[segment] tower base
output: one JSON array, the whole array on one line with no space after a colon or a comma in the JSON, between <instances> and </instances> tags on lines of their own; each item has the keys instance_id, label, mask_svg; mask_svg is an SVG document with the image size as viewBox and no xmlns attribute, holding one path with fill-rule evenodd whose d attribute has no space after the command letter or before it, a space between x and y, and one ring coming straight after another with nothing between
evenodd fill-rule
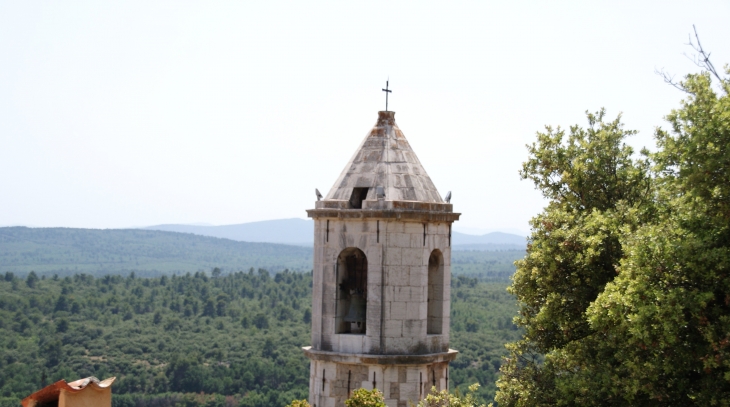
<instances>
[{"instance_id":1,"label":"tower base","mask_svg":"<svg viewBox=\"0 0 730 407\"><path fill-rule=\"evenodd\" d=\"M409 402L416 403L427 395L432 386L439 390L448 389L449 372L448 365L459 352L450 348L448 352L420 355L383 355L359 354L319 351L304 346L305 355L310 359L310 398L309 402L312 407L342 407L354 390L361 388L370 390L376 388L382 391L387 407L409 407Z\"/></svg>"}]
</instances>

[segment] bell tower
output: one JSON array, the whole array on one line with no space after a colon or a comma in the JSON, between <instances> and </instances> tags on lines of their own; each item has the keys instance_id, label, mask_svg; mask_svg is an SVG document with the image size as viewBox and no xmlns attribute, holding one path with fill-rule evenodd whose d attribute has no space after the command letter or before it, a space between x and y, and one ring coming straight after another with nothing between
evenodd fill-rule
<instances>
[{"instance_id":1,"label":"bell tower","mask_svg":"<svg viewBox=\"0 0 730 407\"><path fill-rule=\"evenodd\" d=\"M395 121L393 111L379 111L376 125L367 135L325 198L316 202L315 209L306 210L315 223L311 346L302 349L311 361L309 402L314 407L341 407L353 390L379 388L390 407L404 407L425 397L432 385L441 391L449 386L448 363L456 357L457 351L449 349L451 227L461 214L453 212L451 203L444 202Z\"/></svg>"}]
</instances>

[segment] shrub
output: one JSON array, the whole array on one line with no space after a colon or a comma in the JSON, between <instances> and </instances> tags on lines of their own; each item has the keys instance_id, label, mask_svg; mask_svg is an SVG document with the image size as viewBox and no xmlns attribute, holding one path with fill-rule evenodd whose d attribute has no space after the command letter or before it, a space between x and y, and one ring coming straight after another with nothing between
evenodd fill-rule
<instances>
[{"instance_id":1,"label":"shrub","mask_svg":"<svg viewBox=\"0 0 730 407\"><path fill-rule=\"evenodd\" d=\"M346 407L386 407L383 395L378 389L374 389L371 391L361 388L354 391L351 398L345 401Z\"/></svg>"}]
</instances>

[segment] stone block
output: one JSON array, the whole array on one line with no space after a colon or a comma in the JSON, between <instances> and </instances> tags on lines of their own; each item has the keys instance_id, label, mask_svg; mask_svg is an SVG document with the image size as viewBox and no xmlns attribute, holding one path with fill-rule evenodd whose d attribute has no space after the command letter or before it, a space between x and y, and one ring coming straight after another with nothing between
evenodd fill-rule
<instances>
[{"instance_id":1,"label":"stone block","mask_svg":"<svg viewBox=\"0 0 730 407\"><path fill-rule=\"evenodd\" d=\"M409 272L410 281L409 279L409 285L413 287L417 287L426 286L428 277L427 274L427 270L425 266L411 266Z\"/></svg>"},{"instance_id":2,"label":"stone block","mask_svg":"<svg viewBox=\"0 0 730 407\"><path fill-rule=\"evenodd\" d=\"M403 320L408 319L407 312L407 302L395 301L389 303L390 312L385 315L389 315L389 319L394 320Z\"/></svg>"},{"instance_id":3,"label":"stone block","mask_svg":"<svg viewBox=\"0 0 730 407\"><path fill-rule=\"evenodd\" d=\"M398 366L387 366L384 370L384 381L387 382L397 382L398 380Z\"/></svg>"},{"instance_id":4,"label":"stone block","mask_svg":"<svg viewBox=\"0 0 730 407\"><path fill-rule=\"evenodd\" d=\"M424 286L422 287L410 287L411 294L410 297L411 301L421 302L427 300L428 287Z\"/></svg>"},{"instance_id":5,"label":"stone block","mask_svg":"<svg viewBox=\"0 0 730 407\"><path fill-rule=\"evenodd\" d=\"M404 249L398 248L388 247L385 251L385 264L389 266L393 266L393 265L397 266L402 264L402 250Z\"/></svg>"},{"instance_id":6,"label":"stone block","mask_svg":"<svg viewBox=\"0 0 730 407\"><path fill-rule=\"evenodd\" d=\"M388 245L392 247L408 248L411 247L411 241L410 239L411 235L406 233L393 233L389 235Z\"/></svg>"},{"instance_id":7,"label":"stone block","mask_svg":"<svg viewBox=\"0 0 730 407\"><path fill-rule=\"evenodd\" d=\"M411 287L403 287L398 286L394 287L390 287L393 289L393 294L392 301L405 302L411 301Z\"/></svg>"},{"instance_id":8,"label":"stone block","mask_svg":"<svg viewBox=\"0 0 730 407\"><path fill-rule=\"evenodd\" d=\"M423 224L419 222L404 222L404 232L410 234L423 234Z\"/></svg>"},{"instance_id":9,"label":"stone block","mask_svg":"<svg viewBox=\"0 0 730 407\"><path fill-rule=\"evenodd\" d=\"M423 369L419 367L407 367L406 370L406 382L411 383L420 383L422 379Z\"/></svg>"},{"instance_id":10,"label":"stone block","mask_svg":"<svg viewBox=\"0 0 730 407\"><path fill-rule=\"evenodd\" d=\"M382 248L376 246L374 247L370 246L365 248L364 252L366 255L368 262L368 268L369 270L375 266L380 267L381 261L382 252L383 252Z\"/></svg>"},{"instance_id":11,"label":"stone block","mask_svg":"<svg viewBox=\"0 0 730 407\"><path fill-rule=\"evenodd\" d=\"M406 223L398 221L385 221L386 229L383 228L383 222L381 222L381 235L384 231L389 234L394 233L405 233L405 227Z\"/></svg>"},{"instance_id":12,"label":"stone block","mask_svg":"<svg viewBox=\"0 0 730 407\"><path fill-rule=\"evenodd\" d=\"M393 354L409 354L411 350L415 344L415 342L412 338L404 337L386 337L386 349L388 353Z\"/></svg>"},{"instance_id":13,"label":"stone block","mask_svg":"<svg viewBox=\"0 0 730 407\"><path fill-rule=\"evenodd\" d=\"M379 280L373 281L369 278L374 277L368 273L367 298L367 302L368 306L375 305L379 304L381 297L382 293L381 286Z\"/></svg>"},{"instance_id":14,"label":"stone block","mask_svg":"<svg viewBox=\"0 0 730 407\"><path fill-rule=\"evenodd\" d=\"M414 233L410 235L410 247L413 248L420 248L424 247L424 243L423 234Z\"/></svg>"},{"instance_id":15,"label":"stone block","mask_svg":"<svg viewBox=\"0 0 730 407\"><path fill-rule=\"evenodd\" d=\"M407 380L407 367L405 366L399 366L398 369L398 382L401 383L405 383Z\"/></svg>"},{"instance_id":16,"label":"stone block","mask_svg":"<svg viewBox=\"0 0 730 407\"><path fill-rule=\"evenodd\" d=\"M408 248L406 249L402 249L402 253L401 264L411 266L421 266L427 264L428 258L425 254L424 249L420 248Z\"/></svg>"},{"instance_id":17,"label":"stone block","mask_svg":"<svg viewBox=\"0 0 730 407\"><path fill-rule=\"evenodd\" d=\"M368 318L373 317L380 317L381 309L381 303L378 298L372 298L376 295L371 295L368 292L368 297L366 305L366 311ZM380 290L375 290L378 291L377 297L380 297Z\"/></svg>"},{"instance_id":18,"label":"stone block","mask_svg":"<svg viewBox=\"0 0 730 407\"><path fill-rule=\"evenodd\" d=\"M357 242L355 246L361 249L361 250L368 247L369 245L369 238L368 240L369 235L367 234L359 234L354 237L354 241Z\"/></svg>"},{"instance_id":19,"label":"stone block","mask_svg":"<svg viewBox=\"0 0 730 407\"><path fill-rule=\"evenodd\" d=\"M409 382L405 383L401 383L399 387L400 387L400 400L407 400L415 402L419 399L419 387L418 383L412 383Z\"/></svg>"},{"instance_id":20,"label":"stone block","mask_svg":"<svg viewBox=\"0 0 730 407\"><path fill-rule=\"evenodd\" d=\"M334 246L333 241L333 235L330 231L330 240L326 246L325 245L324 256L326 263L334 264L342 249Z\"/></svg>"},{"instance_id":21,"label":"stone block","mask_svg":"<svg viewBox=\"0 0 730 407\"><path fill-rule=\"evenodd\" d=\"M393 301L395 288L391 286L387 286L383 288L384 296L385 297L381 300L384 301Z\"/></svg>"},{"instance_id":22,"label":"stone block","mask_svg":"<svg viewBox=\"0 0 730 407\"><path fill-rule=\"evenodd\" d=\"M410 279L409 267L404 266L390 266L387 273L386 284L392 286L409 286Z\"/></svg>"},{"instance_id":23,"label":"stone block","mask_svg":"<svg viewBox=\"0 0 730 407\"><path fill-rule=\"evenodd\" d=\"M339 348L341 352L360 354L363 353L363 344L365 336L364 335L346 334L337 335L339 342Z\"/></svg>"},{"instance_id":24,"label":"stone block","mask_svg":"<svg viewBox=\"0 0 730 407\"><path fill-rule=\"evenodd\" d=\"M375 327L368 326L367 330L367 334L364 339L363 344L363 353L378 353L380 344L380 327L378 323Z\"/></svg>"},{"instance_id":25,"label":"stone block","mask_svg":"<svg viewBox=\"0 0 730 407\"><path fill-rule=\"evenodd\" d=\"M422 319L421 314L421 303L419 302L410 301L404 304L406 305L405 319L413 320L417 320Z\"/></svg>"},{"instance_id":26,"label":"stone block","mask_svg":"<svg viewBox=\"0 0 730 407\"><path fill-rule=\"evenodd\" d=\"M389 337L397 338L402 336L403 328L403 324L401 320L389 320L385 321L384 328L384 336Z\"/></svg>"},{"instance_id":27,"label":"stone block","mask_svg":"<svg viewBox=\"0 0 730 407\"><path fill-rule=\"evenodd\" d=\"M425 328L426 328L424 320L409 320L411 319L403 321L403 328L402 326L403 337L417 338L421 338L425 336L426 332Z\"/></svg>"}]
</instances>

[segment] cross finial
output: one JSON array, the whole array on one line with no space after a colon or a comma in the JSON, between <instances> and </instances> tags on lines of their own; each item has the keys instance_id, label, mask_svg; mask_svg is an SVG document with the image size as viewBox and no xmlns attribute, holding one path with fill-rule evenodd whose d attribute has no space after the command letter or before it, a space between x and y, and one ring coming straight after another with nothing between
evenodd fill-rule
<instances>
[{"instance_id":1,"label":"cross finial","mask_svg":"<svg viewBox=\"0 0 730 407\"><path fill-rule=\"evenodd\" d=\"M389 84L389 80L387 80L386 83L386 88L381 90L385 92L386 92L386 110L384 111L388 111L388 94L392 92L393 91L388 89Z\"/></svg>"}]
</instances>

